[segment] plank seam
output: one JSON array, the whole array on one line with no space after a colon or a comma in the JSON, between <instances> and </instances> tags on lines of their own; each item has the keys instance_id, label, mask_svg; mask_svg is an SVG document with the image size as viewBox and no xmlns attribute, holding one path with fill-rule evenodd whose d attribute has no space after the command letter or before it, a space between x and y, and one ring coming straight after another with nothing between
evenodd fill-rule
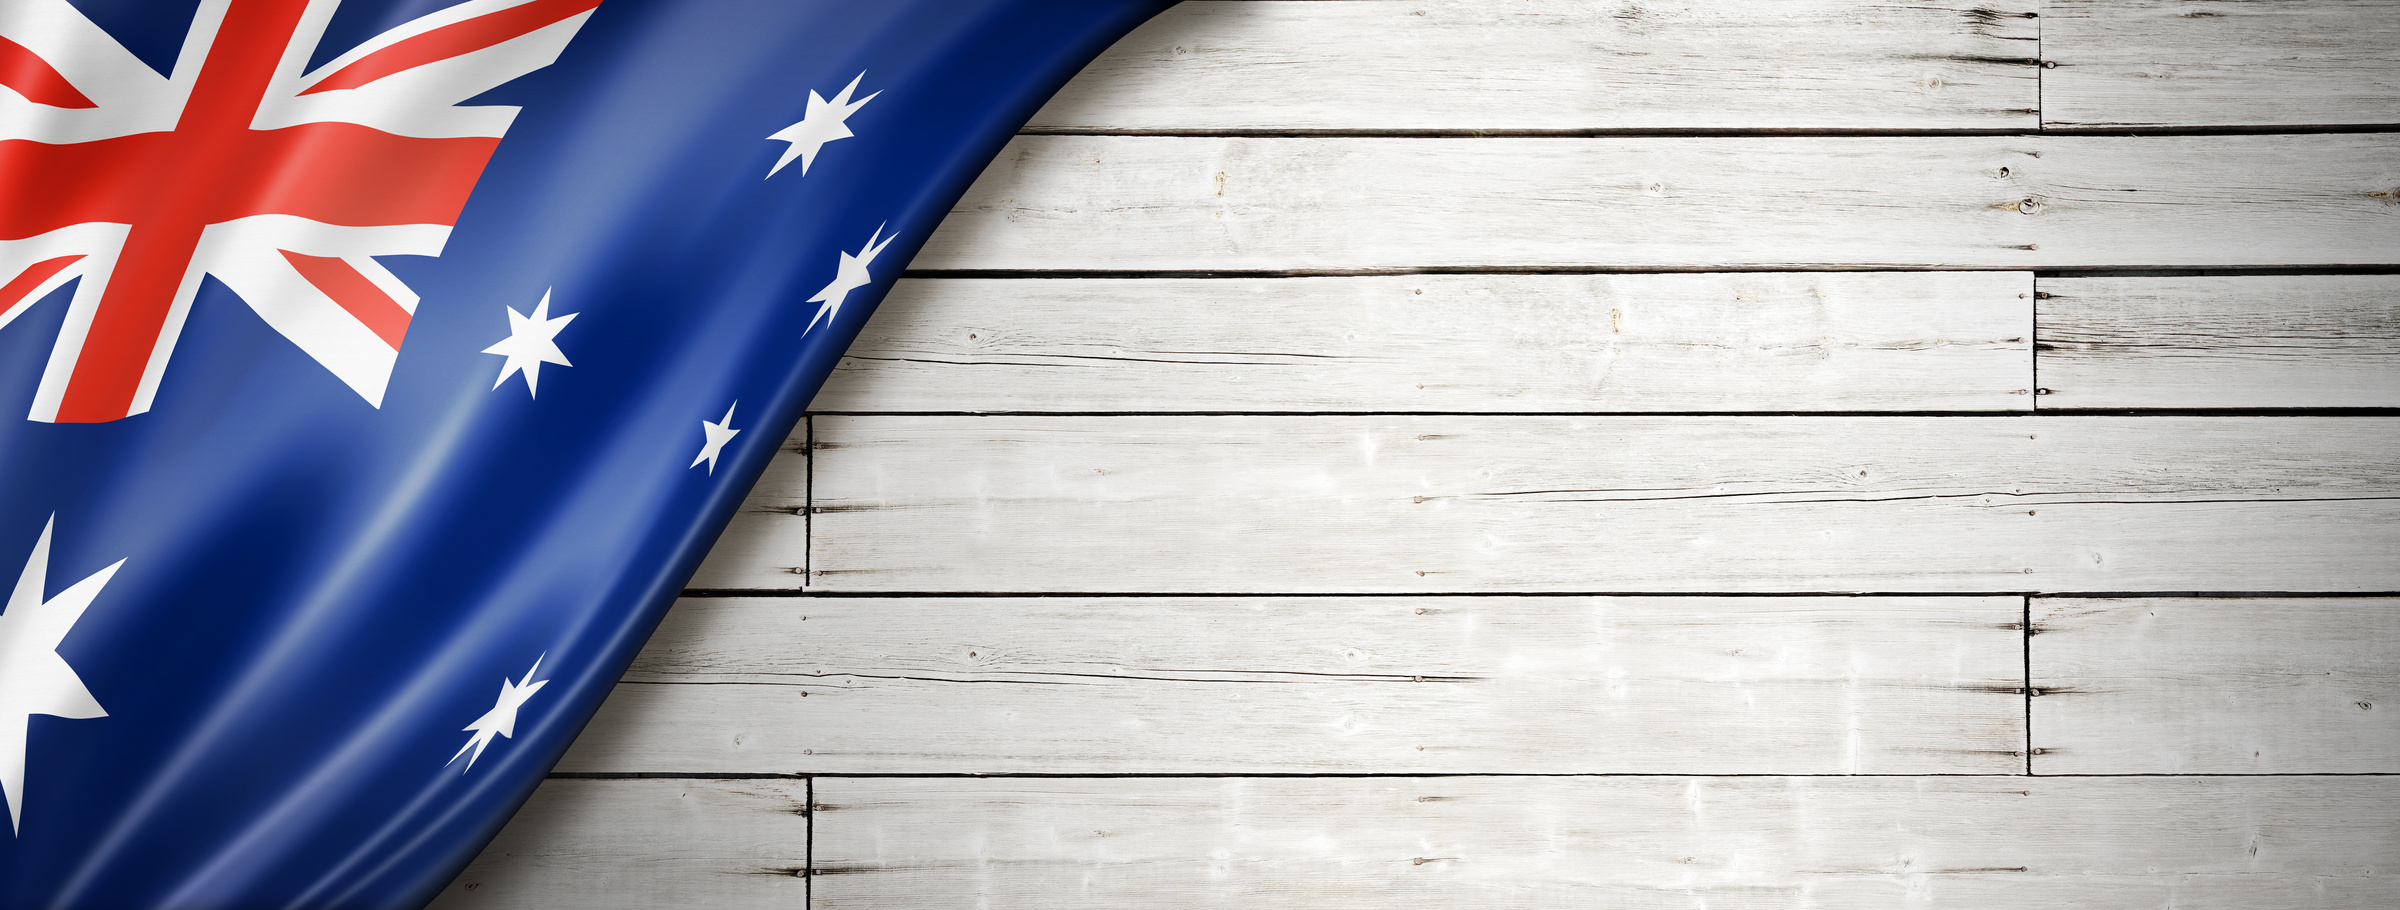
<instances>
[{"instance_id":1,"label":"plank seam","mask_svg":"<svg viewBox=\"0 0 2400 910\"><path fill-rule=\"evenodd\" d=\"M901 278L923 280L1082 280L1131 279L1241 280L1255 279L1436 276L1547 276L1760 274L1795 273L1876 273L2031 272L2037 279L2089 277L2234 277L2308 275L2373 275L2400 274L2400 263L2361 263L2312 266L2243 266L2231 264L2195 267L2089 266L2045 268L1962 265L1843 265L1705 266L1518 266L1480 265L1334 269L910 269L903 272Z\"/></svg>"},{"instance_id":2,"label":"plank seam","mask_svg":"<svg viewBox=\"0 0 2400 910\"><path fill-rule=\"evenodd\" d=\"M2400 407L2183 408L2092 408L2046 407L2039 410L1938 410L1690 411L1482 411L1408 410L1344 411L1250 411L1216 410L1163 411L1154 410L1090 411L967 410L957 411L812 411L811 416L874 418L954 417L965 418L998 417L1069 418L1224 417L1299 418L1348 417L1586 418L1591 417L1661 418L1741 417L1746 418L1902 418L1957 417L2038 419L2046 415L2142 417L2385 417L2400 415Z\"/></svg>"},{"instance_id":3,"label":"plank seam","mask_svg":"<svg viewBox=\"0 0 2400 910\"><path fill-rule=\"evenodd\" d=\"M2060 135L2106 137L2305 135L2400 133L2400 123L2204 125L2179 126L2056 126L2045 124L2034 129L2010 128L1496 128L1182 128L1026 127L1015 134L1022 137L1092 137L1186 139L1453 139L1654 138L1792 138L2036 137Z\"/></svg>"},{"instance_id":4,"label":"plank seam","mask_svg":"<svg viewBox=\"0 0 2400 910\"><path fill-rule=\"evenodd\" d=\"M1005 779L1394 779L1481 778L1790 779L1923 779L1927 778L2021 780L2027 775L1979 773L1746 774L1654 772L1626 773L1596 772L1562 773L1468 772L1322 773L1285 772L1081 773L1017 772L863 773L576 772L553 772L545 779L599 781L632 780L800 780L809 782L812 795L810 816L814 818L813 783L816 779L861 780L890 779L945 779L968 780ZM2400 772L2297 772L2289 773L2077 773L2042 775L2045 779L2196 778L2371 778L2400 777Z\"/></svg>"},{"instance_id":5,"label":"plank seam","mask_svg":"<svg viewBox=\"0 0 2400 910\"><path fill-rule=\"evenodd\" d=\"M2043 28L2046 19L2039 8L2042 4L2036 3L2037 9L2031 16L2034 33L2034 56L2037 63L2033 73L2036 92L2035 123L2037 131L2046 132L2049 128L2045 94L2046 72L2055 68L2057 64L2046 59L2043 43Z\"/></svg>"},{"instance_id":6,"label":"plank seam","mask_svg":"<svg viewBox=\"0 0 2400 910\"><path fill-rule=\"evenodd\" d=\"M816 842L814 824L818 806L814 792L814 776L803 778L806 782L804 789L804 835L807 839L802 866L803 874L803 909L813 907L813 882L816 875L814 860L814 849Z\"/></svg>"},{"instance_id":7,"label":"plank seam","mask_svg":"<svg viewBox=\"0 0 2400 910\"><path fill-rule=\"evenodd\" d=\"M2035 776L2033 760L2036 753L2033 728L2034 720L2032 700L2035 696L2032 657L2030 651L2032 637L2035 633L2032 621L2031 606L2033 597L2029 594L2021 600L2020 643L2023 668L2024 745L2023 752L2026 776Z\"/></svg>"},{"instance_id":8,"label":"plank seam","mask_svg":"<svg viewBox=\"0 0 2400 910\"><path fill-rule=\"evenodd\" d=\"M802 588L806 587L809 579L813 577L813 516L816 512L814 501L814 454L815 450L814 429L815 414L803 413L802 424L804 469L803 473L804 489L802 514L803 522L803 565L801 569Z\"/></svg>"},{"instance_id":9,"label":"plank seam","mask_svg":"<svg viewBox=\"0 0 2400 910\"><path fill-rule=\"evenodd\" d=\"M1322 598L1455 598L1492 597L1521 598L1588 597L1697 598L1986 598L2010 596L2057 599L2278 599L2319 598L2371 599L2400 597L2400 591L2133 591L2055 592L2040 591L1930 592L1889 591L1733 592L1572 590L1554 591L1377 592L1373 591L1313 592L1046 591L806 591L795 589L689 588L680 593L683 598L1073 598L1090 599L1113 598L1268 598L1291 599Z\"/></svg>"}]
</instances>

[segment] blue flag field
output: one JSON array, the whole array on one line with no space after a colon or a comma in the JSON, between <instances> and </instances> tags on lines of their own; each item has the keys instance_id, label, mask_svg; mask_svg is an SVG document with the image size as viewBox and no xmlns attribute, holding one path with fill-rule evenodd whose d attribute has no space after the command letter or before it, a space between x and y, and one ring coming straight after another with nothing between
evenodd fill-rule
<instances>
[{"instance_id":1,"label":"blue flag field","mask_svg":"<svg viewBox=\"0 0 2400 910\"><path fill-rule=\"evenodd\" d=\"M444 887L523 802L606 696L879 299L997 149L1070 75L1166 3L1144 0L7 0L0 2L0 575L14 573L0 621L0 778L11 832L0 840L0 908L413 907Z\"/></svg>"}]
</instances>

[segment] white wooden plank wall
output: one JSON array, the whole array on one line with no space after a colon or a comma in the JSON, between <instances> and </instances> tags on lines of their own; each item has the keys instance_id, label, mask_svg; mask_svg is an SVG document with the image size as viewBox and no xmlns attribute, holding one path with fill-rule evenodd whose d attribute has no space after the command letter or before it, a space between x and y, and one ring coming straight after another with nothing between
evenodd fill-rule
<instances>
[{"instance_id":1,"label":"white wooden plank wall","mask_svg":"<svg viewBox=\"0 0 2400 910\"><path fill-rule=\"evenodd\" d=\"M2066 277L2044 280L2036 320L2042 326L2040 364L2043 407L2104 408L2400 408L2400 274L2175 277Z\"/></svg>"},{"instance_id":2,"label":"white wooden plank wall","mask_svg":"<svg viewBox=\"0 0 2400 910\"><path fill-rule=\"evenodd\" d=\"M1036 116L917 259L626 680L533 803L441 900L444 907L1227 908L2369 908L2400 904L2400 464L2400 5L2386 0L2060 0L1902 6L1726 0L1189 1L1128 37Z\"/></svg>"}]
</instances>

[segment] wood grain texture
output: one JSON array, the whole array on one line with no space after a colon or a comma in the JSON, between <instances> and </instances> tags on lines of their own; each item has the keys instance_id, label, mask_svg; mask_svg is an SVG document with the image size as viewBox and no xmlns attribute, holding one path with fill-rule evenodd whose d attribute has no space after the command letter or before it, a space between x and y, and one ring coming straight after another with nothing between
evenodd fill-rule
<instances>
[{"instance_id":1,"label":"wood grain texture","mask_svg":"<svg viewBox=\"0 0 2400 910\"><path fill-rule=\"evenodd\" d=\"M548 779L476 860L430 906L444 910L479 908L588 910L674 907L805 908L809 830L806 780L570 780Z\"/></svg>"},{"instance_id":2,"label":"wood grain texture","mask_svg":"<svg viewBox=\"0 0 2400 910\"><path fill-rule=\"evenodd\" d=\"M2048 0L2041 9L2040 54L2056 67L2042 73L2041 107L2047 127L2400 124L2400 3L2389 0Z\"/></svg>"},{"instance_id":3,"label":"wood grain texture","mask_svg":"<svg viewBox=\"0 0 2400 910\"><path fill-rule=\"evenodd\" d=\"M1026 136L1015 138L960 202L914 262L917 269L1266 270L1565 267L1691 270L1876 267L1941 268L2326 266L2400 263L2400 142L2381 134L2136 137L2052 136L1459 139L1351 138L1324 139Z\"/></svg>"},{"instance_id":4,"label":"wood grain texture","mask_svg":"<svg viewBox=\"0 0 2400 910\"><path fill-rule=\"evenodd\" d=\"M806 444L808 425L805 420L770 462L686 586L693 589L736 587L797 587L804 583L805 559L791 560L789 554L807 552L811 518L807 515L810 465ZM784 576L778 580L770 577L779 571Z\"/></svg>"},{"instance_id":5,"label":"wood grain texture","mask_svg":"<svg viewBox=\"0 0 2400 910\"><path fill-rule=\"evenodd\" d=\"M1869 6L1823 0L1800 0L1763 7L1731 0L1577 2L1570 0L1362 2L1185 2L1125 37L1072 81L1031 122L1034 129L1119 130L1849 128L1897 129L2034 128L2037 99L2037 26L2031 1Z\"/></svg>"},{"instance_id":6,"label":"wood grain texture","mask_svg":"<svg viewBox=\"0 0 2400 910\"><path fill-rule=\"evenodd\" d=\"M2388 778L2286 778L2230 779L1846 778L1020 779L829 779L818 782L815 906L821 910L966 908L1308 908L1314 910L1441 907L1780 908L1807 910L2174 907L2178 910L2280 910L2384 907L2400 902L2400 883L2388 871L2400 844L2400 785Z\"/></svg>"},{"instance_id":7,"label":"wood grain texture","mask_svg":"<svg viewBox=\"0 0 2400 910\"><path fill-rule=\"evenodd\" d=\"M904 280L879 310L812 406L819 411L1281 412L1368 411L1564 412L1875 410L2022 411L2031 407L2031 275L2019 272L1739 273L1663 275L1427 276L1251 279Z\"/></svg>"},{"instance_id":8,"label":"wood grain texture","mask_svg":"<svg viewBox=\"0 0 2400 910\"><path fill-rule=\"evenodd\" d=\"M678 605L560 768L585 772L954 773L2010 773L2024 770L2022 598L800 598L688 599Z\"/></svg>"},{"instance_id":9,"label":"wood grain texture","mask_svg":"<svg viewBox=\"0 0 2400 910\"><path fill-rule=\"evenodd\" d=\"M2400 422L2363 418L2005 417L827 417L813 418L817 443L810 585L827 591L1378 592L1648 592L2385 591L2400 584ZM727 575L731 587L789 587L800 552Z\"/></svg>"},{"instance_id":10,"label":"wood grain texture","mask_svg":"<svg viewBox=\"0 0 2400 910\"><path fill-rule=\"evenodd\" d=\"M2049 278L2038 282L2043 299L2037 302L2041 407L2159 408L2400 407L2400 275L2310 276Z\"/></svg>"},{"instance_id":11,"label":"wood grain texture","mask_svg":"<svg viewBox=\"0 0 2400 910\"><path fill-rule=\"evenodd\" d=\"M2033 700L2037 774L2400 773L2400 599L2042 599L2035 602L2031 665L2042 696Z\"/></svg>"}]
</instances>

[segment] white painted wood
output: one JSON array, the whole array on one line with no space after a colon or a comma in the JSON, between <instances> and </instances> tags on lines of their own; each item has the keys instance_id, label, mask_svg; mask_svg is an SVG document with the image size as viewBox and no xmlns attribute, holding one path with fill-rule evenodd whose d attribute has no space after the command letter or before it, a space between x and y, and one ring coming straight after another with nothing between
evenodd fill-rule
<instances>
[{"instance_id":1,"label":"white painted wood","mask_svg":"<svg viewBox=\"0 0 2400 910\"><path fill-rule=\"evenodd\" d=\"M1075 78L1031 123L1037 129L1283 129L2034 128L2037 101L2037 25L2030 0L1873 6L1827 0L1787 0L1767 5L1728 0L1434 0L1362 0L1355 2L1184 2L1126 37Z\"/></svg>"},{"instance_id":2,"label":"white painted wood","mask_svg":"<svg viewBox=\"0 0 2400 910\"><path fill-rule=\"evenodd\" d=\"M2400 424L2364 418L1987 417L817 417L812 587L828 591L1375 592L1641 592L2378 591L2400 588ZM730 587L788 587L803 554L786 550L724 577Z\"/></svg>"},{"instance_id":3,"label":"white painted wood","mask_svg":"<svg viewBox=\"0 0 2400 910\"><path fill-rule=\"evenodd\" d=\"M547 780L491 844L430 906L442 910L477 908L588 910L676 907L725 908L805 908L810 827L805 814L808 782L797 780Z\"/></svg>"},{"instance_id":4,"label":"white painted wood","mask_svg":"<svg viewBox=\"0 0 2400 910\"><path fill-rule=\"evenodd\" d=\"M2049 126L2156 126L2400 124L2400 3L2376 0L2048 0L2042 6L2039 45L2043 60L2057 65L2041 74L2041 108Z\"/></svg>"},{"instance_id":5,"label":"white painted wood","mask_svg":"<svg viewBox=\"0 0 2400 910\"><path fill-rule=\"evenodd\" d=\"M693 583L698 588L963 593L2400 591L2400 422L2371 418L1267 416L894 417L872 411L2023 411L2038 383L2046 408L2393 407L2391 278L2043 279L2038 381L2027 374L2028 270L2400 265L2400 141L2368 135L1467 138L1020 136L914 264L924 270L1336 271L1600 269L1721 274L910 281L818 404L815 459L792 441ZM553 780L442 902L510 907L787 906L870 908L2233 908L2400 907L2400 777L1937 777L2022 770L2029 736L2043 773L2393 772L2394 600L2045 600L2027 664L2015 597L843 597L695 598L681 605L561 768L608 773L1422 774L1426 772L1900 774L1911 777L1553 777L819 778L813 879L800 780ZM1185 3L1108 54L1035 119L1035 131L2023 129L2037 115L2027 39L2040 27L2045 114L2053 126L2396 123L2392 0L2096 3L1898 6L1716 0ZM1990 269L1992 274L1842 274L1843 269ZM2016 695L2028 666L2049 695Z\"/></svg>"},{"instance_id":6,"label":"white painted wood","mask_svg":"<svg viewBox=\"0 0 2400 910\"><path fill-rule=\"evenodd\" d=\"M1874 410L2022 411L2031 407L2031 274L2020 272L1898 273L1894 272L1191 279L906 279L884 303L812 406L819 411L1283 412L1364 411L1564 412Z\"/></svg>"},{"instance_id":7,"label":"white painted wood","mask_svg":"<svg viewBox=\"0 0 2400 910\"><path fill-rule=\"evenodd\" d=\"M2400 604L2400 599L2040 599L2033 604L2037 635L2031 642L2034 679L2044 695L2032 701L2036 773L2149 774L2232 773L2400 773Z\"/></svg>"},{"instance_id":8,"label":"white painted wood","mask_svg":"<svg viewBox=\"0 0 2400 910\"><path fill-rule=\"evenodd\" d=\"M560 767L581 772L1032 773L2022 773L2024 741L2022 598L850 598L684 599Z\"/></svg>"},{"instance_id":9,"label":"white painted wood","mask_svg":"<svg viewBox=\"0 0 2400 910\"><path fill-rule=\"evenodd\" d=\"M828 779L819 781L814 906L820 910L1223 908L1362 910L1438 907L1860 910L2004 908L2234 910L2391 907L2399 903L2400 783L2388 778L2062 779L1936 778Z\"/></svg>"},{"instance_id":10,"label":"white painted wood","mask_svg":"<svg viewBox=\"0 0 2400 910\"><path fill-rule=\"evenodd\" d=\"M2400 407L2400 275L2311 276L2057 278L2039 280L2038 324L2041 407L2148 408Z\"/></svg>"},{"instance_id":11,"label":"white painted wood","mask_svg":"<svg viewBox=\"0 0 2400 910\"><path fill-rule=\"evenodd\" d=\"M1460 139L1345 138L1325 139L1018 136L974 185L914 262L918 269L1400 269L1430 267L1606 267L1669 269L1825 267L2000 268L2350 265L2400 262L2400 141L2382 134L2131 137L2053 136Z\"/></svg>"},{"instance_id":12,"label":"white painted wood","mask_svg":"<svg viewBox=\"0 0 2400 910\"><path fill-rule=\"evenodd\" d=\"M805 446L807 427L805 421L772 459L686 587L696 589L727 587L799 587L804 581L802 560L789 560L786 554L806 552L810 520L806 514L810 465ZM779 570L785 576L779 580L770 577ZM776 563L789 563L777 570Z\"/></svg>"}]
</instances>

